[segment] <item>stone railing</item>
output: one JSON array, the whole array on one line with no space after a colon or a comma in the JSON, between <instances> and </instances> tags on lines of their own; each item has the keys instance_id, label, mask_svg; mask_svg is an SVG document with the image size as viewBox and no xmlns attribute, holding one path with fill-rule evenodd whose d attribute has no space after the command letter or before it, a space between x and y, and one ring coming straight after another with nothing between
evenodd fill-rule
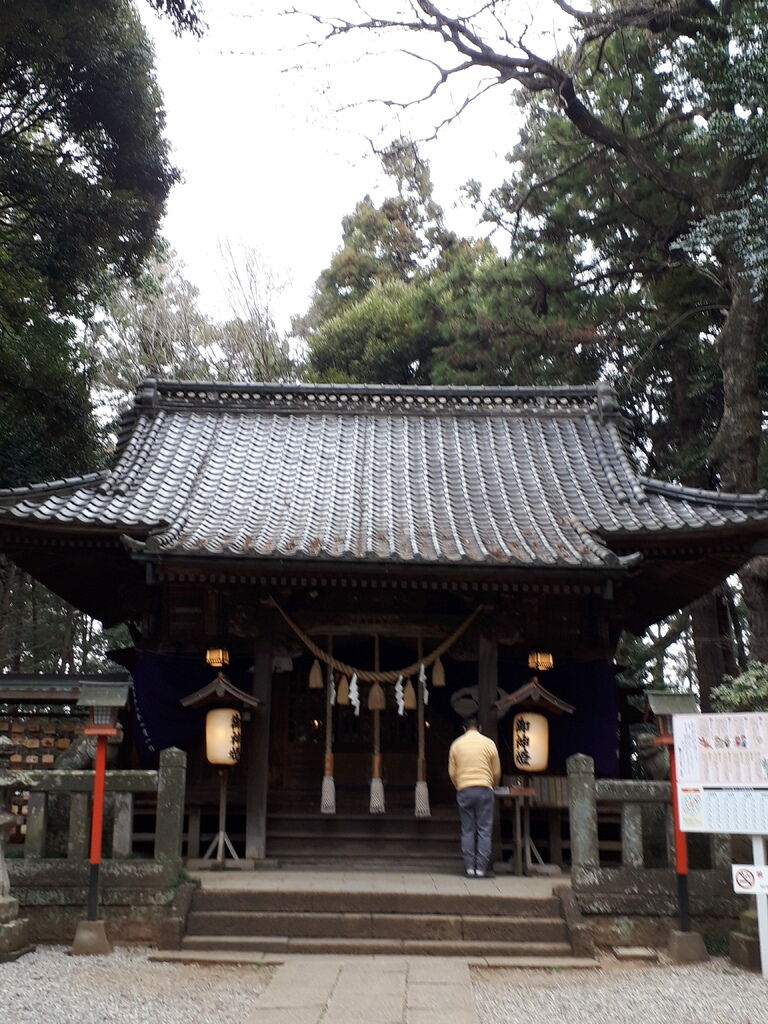
<instances>
[{"instance_id":1,"label":"stone railing","mask_svg":"<svg viewBox=\"0 0 768 1024\"><path fill-rule=\"evenodd\" d=\"M106 773L107 824L101 868L101 902L108 920L113 917L115 931L120 933L124 941L152 939L183 873L182 839L187 756L178 749L161 751L159 770L111 770ZM28 791L27 827L21 856L9 856L6 861L12 893L21 905L21 912L31 918L33 937L42 941L66 941L86 901L90 828L90 799L93 788L93 771L19 770L0 772L0 809L4 803L3 790ZM153 856L138 858L133 851L133 796L142 793L156 794Z\"/></svg>"},{"instance_id":2,"label":"stone railing","mask_svg":"<svg viewBox=\"0 0 768 1024\"><path fill-rule=\"evenodd\" d=\"M580 907L585 914L673 916L677 913L676 884L670 782L595 779L593 758L578 754L568 758L569 814L571 838L571 884ZM731 858L730 836L688 836L691 865L689 880L692 914L732 918L742 908L732 890L730 870ZM610 864L602 854L597 820L605 820L612 811L620 831L620 854Z\"/></svg>"}]
</instances>

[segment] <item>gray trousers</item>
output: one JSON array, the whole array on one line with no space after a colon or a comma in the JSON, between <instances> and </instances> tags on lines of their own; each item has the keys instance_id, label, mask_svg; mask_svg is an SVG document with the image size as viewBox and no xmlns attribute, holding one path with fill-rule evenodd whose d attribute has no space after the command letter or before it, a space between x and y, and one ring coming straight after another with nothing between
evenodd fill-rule
<instances>
[{"instance_id":1,"label":"gray trousers","mask_svg":"<svg viewBox=\"0 0 768 1024\"><path fill-rule=\"evenodd\" d=\"M481 786L472 786L457 791L457 802L459 811L461 830L461 848L465 869L485 872L490 864L495 800L493 789Z\"/></svg>"}]
</instances>

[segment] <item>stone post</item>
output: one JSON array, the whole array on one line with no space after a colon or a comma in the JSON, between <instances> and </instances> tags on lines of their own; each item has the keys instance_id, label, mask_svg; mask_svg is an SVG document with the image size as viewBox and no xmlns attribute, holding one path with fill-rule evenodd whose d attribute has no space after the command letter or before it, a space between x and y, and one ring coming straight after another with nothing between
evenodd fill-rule
<instances>
[{"instance_id":1,"label":"stone post","mask_svg":"<svg viewBox=\"0 0 768 1024\"><path fill-rule=\"evenodd\" d=\"M159 861L164 861L169 866L175 865L180 869L182 861L183 820L186 785L186 753L173 747L161 751L158 778L157 808L155 846L155 858Z\"/></svg>"},{"instance_id":2,"label":"stone post","mask_svg":"<svg viewBox=\"0 0 768 1024\"><path fill-rule=\"evenodd\" d=\"M572 867L575 873L578 869L599 869L599 859L597 813L594 768L594 760L587 755L575 754L567 759L567 767L569 794L569 809Z\"/></svg>"},{"instance_id":3,"label":"stone post","mask_svg":"<svg viewBox=\"0 0 768 1024\"><path fill-rule=\"evenodd\" d=\"M34 949L28 942L28 921L18 917L18 901L10 896L10 881L5 861L4 846L11 829L19 820L18 816L5 810L5 789L13 785L13 776L9 773L0 770L0 963L16 959L23 954Z\"/></svg>"}]
</instances>

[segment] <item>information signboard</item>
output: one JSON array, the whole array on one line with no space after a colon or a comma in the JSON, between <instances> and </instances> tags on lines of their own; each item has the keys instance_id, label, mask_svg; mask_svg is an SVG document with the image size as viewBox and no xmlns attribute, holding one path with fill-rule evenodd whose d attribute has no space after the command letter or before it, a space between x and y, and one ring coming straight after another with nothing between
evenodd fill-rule
<instances>
[{"instance_id":1,"label":"information signboard","mask_svg":"<svg viewBox=\"0 0 768 1024\"><path fill-rule=\"evenodd\" d=\"M740 834L756 836L768 834L768 714L760 713L707 714L675 715L673 721L680 826L683 831L692 832Z\"/></svg>"}]
</instances>

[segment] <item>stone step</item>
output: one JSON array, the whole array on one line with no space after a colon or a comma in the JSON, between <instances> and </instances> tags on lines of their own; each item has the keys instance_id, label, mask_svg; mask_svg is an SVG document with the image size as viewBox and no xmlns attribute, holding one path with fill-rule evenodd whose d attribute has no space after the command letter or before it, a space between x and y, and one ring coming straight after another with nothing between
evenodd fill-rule
<instances>
[{"instance_id":1,"label":"stone step","mask_svg":"<svg viewBox=\"0 0 768 1024\"><path fill-rule=\"evenodd\" d=\"M383 858L380 852L367 852L363 854L352 854L318 853L312 849L297 849L274 859L281 869L293 869L307 871L340 871L346 873L375 873L385 875L404 871L425 872L458 876L463 874L459 857L453 854L441 854L428 850L420 850L419 855Z\"/></svg>"},{"instance_id":2,"label":"stone step","mask_svg":"<svg viewBox=\"0 0 768 1024\"><path fill-rule=\"evenodd\" d=\"M309 806L302 806L279 812L268 812L267 816L268 824L280 826L287 822L298 822L302 820L311 823L317 823L321 829L338 821L357 822L371 821L381 823L379 827L386 827L391 824L397 826L403 825L427 828L432 824L442 827L454 828L458 833L459 827L458 814L448 815L437 814L427 818L416 818L412 804L406 807L392 807L388 801L383 815L370 815L368 808L368 799L364 802L337 809L336 815L325 815L320 813L319 801Z\"/></svg>"},{"instance_id":3,"label":"stone step","mask_svg":"<svg viewBox=\"0 0 768 1024\"><path fill-rule=\"evenodd\" d=\"M148 961L208 965L224 965L251 964L260 966L279 965L292 960L294 956L300 957L302 953L270 952L262 950L160 950L149 952ZM531 970L536 969L559 970L601 970L602 966L599 960L568 955L558 956L465 956L459 955L459 962L467 961L474 966ZM362 956L352 953L346 962L361 963L376 963L375 954ZM337 955L329 954L335 963L339 963ZM320 961L324 959L324 954L317 954Z\"/></svg>"},{"instance_id":4,"label":"stone step","mask_svg":"<svg viewBox=\"0 0 768 1024\"><path fill-rule=\"evenodd\" d=\"M357 892L352 891L281 889L196 889L193 895L191 911L278 913L364 913L448 915L465 915L470 908L472 915L511 918L556 918L560 916L560 901L551 895L538 898L509 896L479 891L484 882L479 881L473 884L479 888L470 895L463 893L394 892L366 890Z\"/></svg>"},{"instance_id":5,"label":"stone step","mask_svg":"<svg viewBox=\"0 0 768 1024\"><path fill-rule=\"evenodd\" d=\"M352 817L321 819L296 817L271 819L267 821L267 836L295 836L311 838L366 837L426 840L437 838L449 840L458 846L460 833L458 823L441 819L391 818L384 816L377 818Z\"/></svg>"},{"instance_id":6,"label":"stone step","mask_svg":"<svg viewBox=\"0 0 768 1024\"><path fill-rule=\"evenodd\" d=\"M322 844L322 846L352 841L369 845L388 845L403 844L418 850L430 845L450 845L457 850L459 849L458 831L426 832L420 835L405 831L379 831L360 828L337 829L328 831L309 832L296 829L286 829L277 827L268 832L268 843L276 844L282 842Z\"/></svg>"},{"instance_id":7,"label":"stone step","mask_svg":"<svg viewBox=\"0 0 768 1024\"><path fill-rule=\"evenodd\" d=\"M385 826L390 823L401 824L411 824L418 828L425 828L433 824L444 826L458 826L459 818L456 810L434 810L429 817L415 817L413 806L405 808L388 808L385 814L372 816L365 806L356 809L338 810L336 814L326 815L310 809L296 809L268 812L267 816L268 822L280 824L291 822L313 824L323 827L331 826L337 822L358 822L372 825Z\"/></svg>"},{"instance_id":8,"label":"stone step","mask_svg":"<svg viewBox=\"0 0 768 1024\"><path fill-rule=\"evenodd\" d=\"M346 938L270 936L242 936L188 935L182 941L182 952L213 951L282 953L327 953L340 955L395 954L476 957L569 957L572 951L569 944L564 942L519 942L484 940L436 940L389 938Z\"/></svg>"},{"instance_id":9,"label":"stone step","mask_svg":"<svg viewBox=\"0 0 768 1024\"><path fill-rule=\"evenodd\" d=\"M389 855L398 861L411 857L453 856L454 861L458 862L458 843L455 836L443 839L426 838L422 839L398 836L354 836L330 835L278 837L268 834L266 852L267 857L321 856L326 851L335 858L344 857L372 857L381 858Z\"/></svg>"},{"instance_id":10,"label":"stone step","mask_svg":"<svg viewBox=\"0 0 768 1024\"><path fill-rule=\"evenodd\" d=\"M378 891L368 888L356 892L327 889L245 889L195 889L191 910L233 911L316 913L391 913L466 914L468 909L474 915L510 918L559 918L561 901L555 896L506 896L498 892L482 892L483 881L473 883L473 892L441 893L396 891Z\"/></svg>"},{"instance_id":11,"label":"stone step","mask_svg":"<svg viewBox=\"0 0 768 1024\"><path fill-rule=\"evenodd\" d=\"M244 911L191 911L187 925L187 936L222 936L235 938L273 935L289 937L325 938L374 938L420 940L496 941L535 943L567 942L568 938L565 923L561 918L518 918L502 916L396 913L249 912Z\"/></svg>"}]
</instances>

